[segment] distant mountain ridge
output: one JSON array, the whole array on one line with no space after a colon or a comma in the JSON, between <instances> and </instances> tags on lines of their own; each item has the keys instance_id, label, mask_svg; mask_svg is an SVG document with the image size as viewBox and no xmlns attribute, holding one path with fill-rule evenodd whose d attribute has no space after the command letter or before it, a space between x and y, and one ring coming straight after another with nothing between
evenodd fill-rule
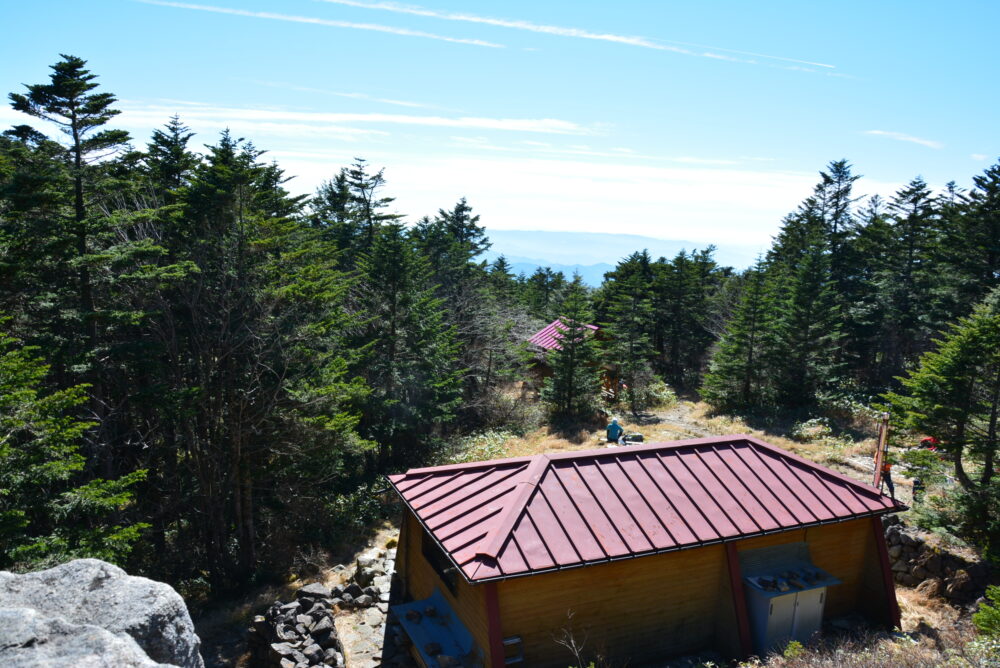
<instances>
[{"instance_id":1,"label":"distant mountain ridge","mask_svg":"<svg viewBox=\"0 0 1000 668\"><path fill-rule=\"evenodd\" d=\"M661 257L671 258L682 250L691 251L703 249L711 244L679 240L668 240L638 235L604 233L487 229L487 235L493 245L482 257L491 262L502 254L511 263L514 273L532 274L538 267L548 267L555 271L561 271L569 278L575 271L580 273L585 283L595 287L601 284L605 273L612 270L618 262L632 253L646 249L655 260ZM716 245L715 259L719 264L741 269L751 266L764 247L720 243Z\"/></svg>"}]
</instances>

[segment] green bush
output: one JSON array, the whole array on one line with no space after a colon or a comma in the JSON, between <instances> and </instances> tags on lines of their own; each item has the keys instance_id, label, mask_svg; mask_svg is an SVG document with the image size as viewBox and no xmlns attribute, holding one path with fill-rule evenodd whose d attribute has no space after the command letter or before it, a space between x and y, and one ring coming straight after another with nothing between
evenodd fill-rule
<instances>
[{"instance_id":1,"label":"green bush","mask_svg":"<svg viewBox=\"0 0 1000 668\"><path fill-rule=\"evenodd\" d=\"M828 419L824 417L815 417L802 422L796 423L790 430L789 435L791 439L801 442L814 441L832 437L833 431Z\"/></svg>"},{"instance_id":2,"label":"green bush","mask_svg":"<svg viewBox=\"0 0 1000 668\"><path fill-rule=\"evenodd\" d=\"M982 603L979 609L972 617L974 623L981 634L991 637L1000 638L1000 587L996 586L989 586L986 591L986 597L990 603Z\"/></svg>"}]
</instances>

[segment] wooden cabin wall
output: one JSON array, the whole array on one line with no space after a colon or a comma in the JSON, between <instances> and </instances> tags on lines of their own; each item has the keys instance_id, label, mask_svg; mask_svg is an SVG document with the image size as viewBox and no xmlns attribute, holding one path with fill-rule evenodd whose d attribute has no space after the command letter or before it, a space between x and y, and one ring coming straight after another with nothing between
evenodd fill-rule
<instances>
[{"instance_id":1,"label":"wooden cabin wall","mask_svg":"<svg viewBox=\"0 0 1000 668\"><path fill-rule=\"evenodd\" d=\"M460 573L456 579L455 595L450 591L423 555L421 548L424 530L412 513L406 511L397 554L397 570L404 581L405 591L409 598L417 600L429 597L435 588L439 589L454 611L472 635L485 657L489 656L488 634L484 590L482 585L474 586L469 584Z\"/></svg>"},{"instance_id":2,"label":"wooden cabin wall","mask_svg":"<svg viewBox=\"0 0 1000 668\"><path fill-rule=\"evenodd\" d=\"M576 642L585 644L584 653L589 660L597 652L612 659L613 666L626 659L631 667L660 658L709 646L715 637L719 598L726 572L725 552L721 544L706 547L512 579L498 583L498 596L503 637L521 635L526 666L565 668L575 661L569 651L554 640L571 625Z\"/></svg>"},{"instance_id":3,"label":"wooden cabin wall","mask_svg":"<svg viewBox=\"0 0 1000 668\"><path fill-rule=\"evenodd\" d=\"M868 539L866 545L864 561L864 574L859 584L860 610L872 624L891 625L895 622L890 619L886 585L883 579L883 574L876 542L876 535L870 524L867 524ZM878 539L885 541L884 536L880 533ZM881 528L881 518L879 524Z\"/></svg>"},{"instance_id":4,"label":"wooden cabin wall","mask_svg":"<svg viewBox=\"0 0 1000 668\"><path fill-rule=\"evenodd\" d=\"M861 586L867 571L866 556L872 537L870 518L862 518L841 523L824 525L807 529L806 537L813 562L816 566L828 572L843 582L828 589L826 605L824 613L828 616L836 616L859 610L865 599L861 594Z\"/></svg>"},{"instance_id":5,"label":"wooden cabin wall","mask_svg":"<svg viewBox=\"0 0 1000 668\"><path fill-rule=\"evenodd\" d=\"M572 628L576 641L584 643L587 660L598 654L636 666L662 658L711 646L731 655L737 653L739 644L724 546L712 546L506 580L497 583L502 636L521 636L526 665L564 668L574 660L567 649L555 642L564 629ZM825 613L832 616L858 610L878 622L885 621L886 597L870 518L865 518L737 541L737 551L799 541L806 541L814 564L843 581L829 589ZM407 512L400 541L398 565L409 598L426 598L438 587L488 658L489 650L484 585L470 585L460 576L453 596L421 553L422 526Z\"/></svg>"}]
</instances>

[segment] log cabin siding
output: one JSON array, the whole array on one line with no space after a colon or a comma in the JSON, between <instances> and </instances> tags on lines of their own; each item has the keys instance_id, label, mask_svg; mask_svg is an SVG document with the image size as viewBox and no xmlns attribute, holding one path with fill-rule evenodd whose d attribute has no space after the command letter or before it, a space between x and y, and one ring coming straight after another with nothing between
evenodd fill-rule
<instances>
[{"instance_id":1,"label":"log cabin siding","mask_svg":"<svg viewBox=\"0 0 1000 668\"><path fill-rule=\"evenodd\" d=\"M865 571L866 555L872 540L871 524L869 517L836 524L824 525L807 529L806 538L814 565L826 571L843 582L829 588L824 612L825 616L838 616L859 609L861 585Z\"/></svg>"},{"instance_id":2,"label":"log cabin siding","mask_svg":"<svg viewBox=\"0 0 1000 668\"><path fill-rule=\"evenodd\" d=\"M702 548L644 557L507 580L497 583L503 636L519 635L522 639L525 661L528 666L564 668L573 663L573 656L555 640L563 630L571 625L576 641L585 643L585 654L600 653L618 660L627 656L631 666L710 645L715 637L717 612L726 568L724 548L719 544Z\"/></svg>"},{"instance_id":3,"label":"log cabin siding","mask_svg":"<svg viewBox=\"0 0 1000 668\"><path fill-rule=\"evenodd\" d=\"M403 580L406 594L409 599L417 600L429 597L436 588L440 590L455 613L472 635L483 654L488 657L489 653L485 598L483 585L470 585L461 574L457 575L454 595L449 589L423 555L421 545L425 532L412 513L406 512L398 551L403 555L403 569L400 575Z\"/></svg>"},{"instance_id":4,"label":"log cabin siding","mask_svg":"<svg viewBox=\"0 0 1000 668\"><path fill-rule=\"evenodd\" d=\"M565 668L575 660L566 648L555 642L563 630L571 627L577 642L585 642L585 659L599 653L616 661L626 659L633 668L679 654L711 646L733 657L740 651L724 544L703 547L497 581L501 637L521 636L526 666ZM806 541L814 564L843 581L829 589L825 615L834 616L853 611L863 612L876 622L885 622L887 601L870 517L751 538L735 542L737 552L785 543ZM407 511L401 532L399 570L409 599L426 598L438 587L475 639L489 666L489 635L484 584L472 585L459 575L453 595L420 551L425 531L413 515Z\"/></svg>"}]
</instances>

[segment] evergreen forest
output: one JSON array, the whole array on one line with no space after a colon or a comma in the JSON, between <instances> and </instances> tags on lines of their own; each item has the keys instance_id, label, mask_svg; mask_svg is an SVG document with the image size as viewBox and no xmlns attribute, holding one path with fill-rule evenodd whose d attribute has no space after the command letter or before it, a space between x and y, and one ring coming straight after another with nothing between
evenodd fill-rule
<instances>
[{"instance_id":1,"label":"evergreen forest","mask_svg":"<svg viewBox=\"0 0 1000 668\"><path fill-rule=\"evenodd\" d=\"M1000 485L995 474L1000 415L1000 162L971 178L971 186L933 190L918 176L888 199L856 193L856 167L841 158L824 166L811 195L785 217L769 251L748 269L719 266L711 246L656 259L640 248L617 264L598 289L547 268L515 276L503 256L489 264L480 258L491 245L473 202L443 202L435 215L404 219L393 207L390 171L361 159L331 169L330 177L313 196L290 195L287 174L247 137L195 137L180 117L169 118L147 139L116 129L116 99L77 56L61 56L47 80L10 93L8 102L26 121L0 134L0 569L27 570L82 556L97 556L211 599L286 573L305 545L333 545L383 512L386 474L442 460L460 438L494 428L523 432L542 423L601 422L614 413L643 411L665 388L707 401L719 413L807 418L860 410L891 410L898 433L936 436L958 483L951 526L996 559L1000 545ZM542 383L531 375L538 354L525 344L530 335L559 318L564 342L545 359L553 373ZM609 404L601 369L615 373L614 404Z\"/></svg>"}]
</instances>

